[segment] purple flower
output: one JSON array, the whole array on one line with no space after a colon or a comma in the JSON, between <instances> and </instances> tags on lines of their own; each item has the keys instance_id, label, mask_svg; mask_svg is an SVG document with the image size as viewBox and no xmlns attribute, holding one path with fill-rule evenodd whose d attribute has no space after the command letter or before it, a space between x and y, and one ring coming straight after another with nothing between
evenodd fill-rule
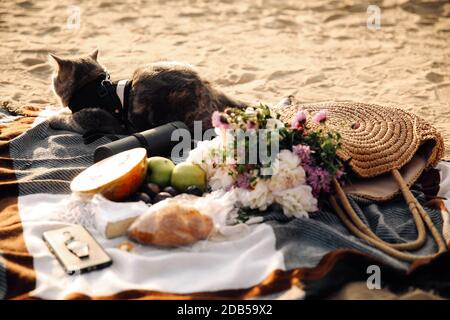
<instances>
[{"instance_id":1,"label":"purple flower","mask_svg":"<svg viewBox=\"0 0 450 320\"><path fill-rule=\"evenodd\" d=\"M306 121L308 113L305 111L301 110L297 112L292 119L291 123L291 127L295 129L297 129L301 128L303 123Z\"/></svg>"},{"instance_id":2,"label":"purple flower","mask_svg":"<svg viewBox=\"0 0 450 320\"><path fill-rule=\"evenodd\" d=\"M218 128L224 129L228 129L229 128L229 124L227 118L219 112L217 111L215 111L212 116L212 123L213 127Z\"/></svg>"},{"instance_id":3,"label":"purple flower","mask_svg":"<svg viewBox=\"0 0 450 320\"><path fill-rule=\"evenodd\" d=\"M314 114L313 118L312 118L314 122L318 123L322 123L322 122L326 121L327 117L327 110L321 110Z\"/></svg>"},{"instance_id":4,"label":"purple flower","mask_svg":"<svg viewBox=\"0 0 450 320\"><path fill-rule=\"evenodd\" d=\"M240 188L247 189L249 189L251 184L250 183L250 179L249 175L244 173L237 176L236 182L236 186Z\"/></svg>"},{"instance_id":5,"label":"purple flower","mask_svg":"<svg viewBox=\"0 0 450 320\"><path fill-rule=\"evenodd\" d=\"M297 155L301 161L302 164L311 164L311 151L310 146L306 145L299 144L292 147L292 149L293 153Z\"/></svg>"},{"instance_id":6,"label":"purple flower","mask_svg":"<svg viewBox=\"0 0 450 320\"><path fill-rule=\"evenodd\" d=\"M331 177L328 171L323 168L309 165L305 165L304 168L307 175L307 183L311 186L313 195L317 198L321 192L330 192L331 186Z\"/></svg>"}]
</instances>

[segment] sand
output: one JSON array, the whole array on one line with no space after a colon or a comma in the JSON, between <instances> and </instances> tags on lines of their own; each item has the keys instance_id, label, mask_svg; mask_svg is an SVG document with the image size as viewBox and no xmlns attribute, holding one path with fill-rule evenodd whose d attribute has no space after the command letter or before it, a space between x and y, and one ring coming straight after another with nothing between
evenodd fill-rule
<instances>
[{"instance_id":1,"label":"sand","mask_svg":"<svg viewBox=\"0 0 450 320\"><path fill-rule=\"evenodd\" d=\"M330 0L310 1L277 1L273 0L247 1L146 1L142 0L122 1L109 0L101 1L4 1L0 2L0 102L8 101L11 106L32 105L41 106L58 104L50 88L51 67L46 59L49 51L64 56L83 55L96 48L100 48L99 61L107 67L113 79L128 78L137 65L162 60L183 60L195 65L202 76L214 83L227 93L244 101L274 103L288 95L294 95L299 101L310 102L333 100L349 100L399 106L414 112L427 119L441 130L448 147L445 155L450 156L450 3L446 1L389 0L381 1L334 1ZM380 29L367 28L368 4L378 5L381 10ZM78 8L81 12L78 29L75 17Z\"/></svg>"}]
</instances>

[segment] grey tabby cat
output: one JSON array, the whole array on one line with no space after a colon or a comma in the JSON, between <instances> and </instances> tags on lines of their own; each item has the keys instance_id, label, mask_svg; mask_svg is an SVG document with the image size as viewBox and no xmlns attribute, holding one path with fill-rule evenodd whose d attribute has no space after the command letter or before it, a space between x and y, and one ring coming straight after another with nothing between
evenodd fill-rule
<instances>
[{"instance_id":1,"label":"grey tabby cat","mask_svg":"<svg viewBox=\"0 0 450 320\"><path fill-rule=\"evenodd\" d=\"M55 129L74 131L82 134L92 131L115 134L123 134L143 131L173 121L183 121L193 131L193 120L202 121L203 129L211 128L211 115L216 110L222 110L227 107L245 107L245 104L233 100L214 88L206 81L202 79L189 65L176 62L161 62L148 65L138 68L134 73L129 84L124 104L127 106L124 110L115 94L117 82L108 82L109 76L105 68L97 62L98 50L94 50L91 54L80 58L70 59L64 59L51 54L51 58L56 62L53 78L53 89L63 106L69 106L73 113L62 113L50 118L50 126ZM107 98L116 101L118 110L101 107L112 103L104 103L102 95L98 92L98 88L103 89L103 84L111 87L113 91L106 90ZM117 113L122 113L120 118Z\"/></svg>"}]
</instances>

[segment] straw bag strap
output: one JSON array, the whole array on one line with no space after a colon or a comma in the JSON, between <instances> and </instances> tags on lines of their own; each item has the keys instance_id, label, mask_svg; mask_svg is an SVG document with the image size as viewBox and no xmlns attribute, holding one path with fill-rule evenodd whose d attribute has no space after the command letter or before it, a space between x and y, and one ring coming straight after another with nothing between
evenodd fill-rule
<instances>
[{"instance_id":1,"label":"straw bag strap","mask_svg":"<svg viewBox=\"0 0 450 320\"><path fill-rule=\"evenodd\" d=\"M437 229L427 212L426 212L422 206L414 196L407 185L399 171L395 169L392 173L395 179L398 184L403 195L407 203L413 203L418 210L423 220L427 226L436 242L438 246L440 252L446 251L446 245L444 240L441 234Z\"/></svg>"},{"instance_id":2,"label":"straw bag strap","mask_svg":"<svg viewBox=\"0 0 450 320\"><path fill-rule=\"evenodd\" d=\"M417 239L413 241L405 243L393 244L386 242L378 237L360 218L354 210L349 201L344 191L338 182L335 179L333 182L338 198L342 204L345 211L351 220L361 232L372 238L384 243L389 246L396 249L403 250L413 250L421 247L425 243L426 239L426 232L424 224L421 218L420 214L415 206L409 207L413 217L413 219L417 229L418 235Z\"/></svg>"},{"instance_id":3,"label":"straw bag strap","mask_svg":"<svg viewBox=\"0 0 450 320\"><path fill-rule=\"evenodd\" d=\"M408 253L403 252L393 248L389 245L384 242L371 237L360 231L350 220L338 204L336 200L335 196L330 196L330 201L335 211L346 227L356 236L366 241L370 244L376 248L393 257L398 259L411 262L420 259L427 258L431 258L435 255L429 256L418 256Z\"/></svg>"},{"instance_id":4,"label":"straw bag strap","mask_svg":"<svg viewBox=\"0 0 450 320\"><path fill-rule=\"evenodd\" d=\"M353 208L339 183L335 180L333 181L337 195L344 208L344 212L333 195L329 198L333 208L349 230L357 236L373 245L373 246L386 253L401 260L410 261L433 258L440 253L446 251L446 245L440 233L435 226L428 214L423 208L411 192L398 170L393 170L392 174L398 184L411 212L418 231L418 238L411 242L400 244L391 244L382 240L372 232L368 226L366 226L356 213ZM398 250L415 249L423 245L426 239L426 233L423 222L424 220L438 246L438 252L432 255L420 256Z\"/></svg>"}]
</instances>

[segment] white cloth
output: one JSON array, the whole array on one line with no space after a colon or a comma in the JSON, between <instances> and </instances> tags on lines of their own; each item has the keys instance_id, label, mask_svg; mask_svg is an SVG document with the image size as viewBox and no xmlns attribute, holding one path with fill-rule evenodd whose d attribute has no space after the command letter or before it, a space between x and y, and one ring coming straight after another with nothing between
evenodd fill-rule
<instances>
[{"instance_id":1,"label":"white cloth","mask_svg":"<svg viewBox=\"0 0 450 320\"><path fill-rule=\"evenodd\" d=\"M263 224L249 227L249 232L225 241L201 241L190 247L166 250L148 246L136 246L134 252L128 253L117 248L126 238L122 237L106 241L95 229L90 229L91 234L97 239L113 260L113 265L105 269L81 275L70 276L66 275L56 259L52 255L42 240L42 232L71 225L58 220L59 212L64 209L70 195L35 194L19 197L18 204L27 248L34 258L34 269L36 273L36 288L31 295L47 299L61 299L71 293L76 292L92 295L111 295L125 290L136 289L152 290L176 293L185 293L247 288L258 284L276 269L285 270L283 254L276 250L273 230L269 225Z\"/></svg>"}]
</instances>

